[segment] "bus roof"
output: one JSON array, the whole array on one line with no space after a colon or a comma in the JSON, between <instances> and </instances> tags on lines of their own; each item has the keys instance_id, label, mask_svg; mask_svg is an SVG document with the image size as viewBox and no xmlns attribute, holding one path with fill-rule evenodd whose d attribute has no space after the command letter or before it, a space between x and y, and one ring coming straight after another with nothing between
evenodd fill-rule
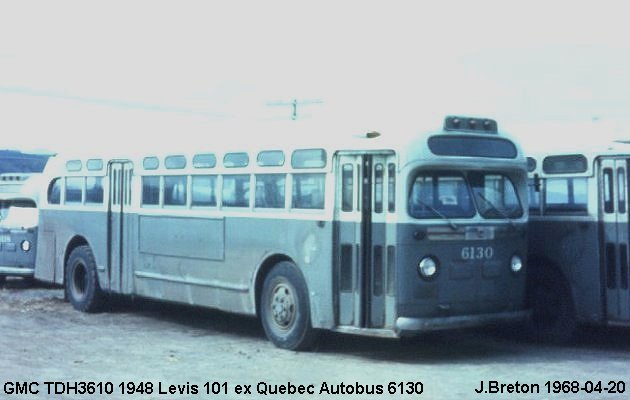
<instances>
[{"instance_id":1,"label":"bus roof","mask_svg":"<svg viewBox=\"0 0 630 400\"><path fill-rule=\"evenodd\" d=\"M193 139L190 132L174 132L172 136L165 137L163 133L158 137L149 140L151 146L146 146L131 148L120 143L114 143L110 148L95 150L66 151L61 153L62 160L99 158L104 160L121 159L137 160L147 156L185 155L189 156L202 153L248 152L252 154L264 150L282 150L288 153L295 149L320 148L326 150L329 156L339 151L396 151L399 155L401 165L414 158L436 158L427 145L427 139L432 136L443 135L506 139L514 143L511 137L503 132L498 133L472 132L445 130L443 126L437 123L430 129L409 128L401 123L394 123L386 126L382 124L375 128L361 124L343 123L332 125L319 122L296 120L298 121L267 121L252 123L216 123L204 127L203 131L196 131ZM516 155L513 159L515 164L524 163L523 152L518 144L514 144ZM58 158L56 163L62 162Z\"/></svg>"},{"instance_id":2,"label":"bus roof","mask_svg":"<svg viewBox=\"0 0 630 400\"><path fill-rule=\"evenodd\" d=\"M42 173L6 173L4 174L0 174L0 200L10 200L27 199L37 201L39 194L42 181Z\"/></svg>"},{"instance_id":3,"label":"bus roof","mask_svg":"<svg viewBox=\"0 0 630 400\"><path fill-rule=\"evenodd\" d=\"M618 156L630 156L630 143L619 141L595 144L593 145L567 145L564 149L542 150L528 153L528 169L530 174L537 174L542 177L567 175L576 176L591 176L594 172L594 164L598 157L607 156L611 157Z\"/></svg>"}]
</instances>

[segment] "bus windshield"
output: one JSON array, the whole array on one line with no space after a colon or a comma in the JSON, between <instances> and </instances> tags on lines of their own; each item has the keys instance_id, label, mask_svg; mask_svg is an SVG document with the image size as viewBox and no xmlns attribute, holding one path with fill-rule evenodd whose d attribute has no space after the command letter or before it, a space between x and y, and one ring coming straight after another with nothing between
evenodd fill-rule
<instances>
[{"instance_id":1,"label":"bus windshield","mask_svg":"<svg viewBox=\"0 0 630 400\"><path fill-rule=\"evenodd\" d=\"M523 210L514 186L511 180L503 174L491 174L476 172L469 172L468 177L479 212L484 218L517 218L523 216Z\"/></svg>"},{"instance_id":2,"label":"bus windshield","mask_svg":"<svg viewBox=\"0 0 630 400\"><path fill-rule=\"evenodd\" d=\"M409 203L409 211L412 217L423 219L432 218L469 218L474 216L475 212L475 208L470 193L469 186L462 175L447 173L433 173L431 174L420 174L416 177L412 187Z\"/></svg>"},{"instance_id":3,"label":"bus windshield","mask_svg":"<svg viewBox=\"0 0 630 400\"><path fill-rule=\"evenodd\" d=\"M439 218L472 218L478 212L483 218L517 218L523 216L523 211L515 187L509 178L504 175L495 173L470 172L465 176L459 174L439 173L422 173L416 176L411 191L409 201L409 212L412 217L420 219Z\"/></svg>"}]
</instances>

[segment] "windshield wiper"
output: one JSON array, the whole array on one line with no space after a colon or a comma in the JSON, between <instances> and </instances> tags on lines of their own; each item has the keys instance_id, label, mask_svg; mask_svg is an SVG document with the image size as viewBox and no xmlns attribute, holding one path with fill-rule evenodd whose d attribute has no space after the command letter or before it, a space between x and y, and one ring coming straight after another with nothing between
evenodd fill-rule
<instances>
[{"instance_id":1,"label":"windshield wiper","mask_svg":"<svg viewBox=\"0 0 630 400\"><path fill-rule=\"evenodd\" d=\"M436 215L438 216L447 222L451 229L456 230L458 230L458 226L453 222L445 215L441 212L432 206L419 199L416 199L417 202L428 209Z\"/></svg>"},{"instance_id":2,"label":"windshield wiper","mask_svg":"<svg viewBox=\"0 0 630 400\"><path fill-rule=\"evenodd\" d=\"M489 200L480 192L475 192L476 195L480 198L493 210L502 217L506 219L512 228L516 228L514 223L509 215L502 210L495 206L494 203Z\"/></svg>"}]
</instances>

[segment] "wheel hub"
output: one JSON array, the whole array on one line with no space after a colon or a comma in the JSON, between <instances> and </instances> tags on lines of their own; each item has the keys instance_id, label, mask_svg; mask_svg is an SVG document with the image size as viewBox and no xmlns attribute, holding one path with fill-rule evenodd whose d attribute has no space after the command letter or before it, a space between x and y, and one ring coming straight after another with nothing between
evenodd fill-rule
<instances>
[{"instance_id":1,"label":"wheel hub","mask_svg":"<svg viewBox=\"0 0 630 400\"><path fill-rule=\"evenodd\" d=\"M271 303L271 307L274 323L280 328L284 330L288 329L292 324L295 317L295 300L291 288L287 285L282 283L277 285L274 289Z\"/></svg>"}]
</instances>

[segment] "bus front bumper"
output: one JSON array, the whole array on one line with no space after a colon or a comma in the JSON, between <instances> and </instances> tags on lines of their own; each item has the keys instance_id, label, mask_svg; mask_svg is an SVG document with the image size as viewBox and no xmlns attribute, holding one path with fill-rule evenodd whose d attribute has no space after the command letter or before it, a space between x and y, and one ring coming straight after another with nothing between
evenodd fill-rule
<instances>
[{"instance_id":1,"label":"bus front bumper","mask_svg":"<svg viewBox=\"0 0 630 400\"><path fill-rule=\"evenodd\" d=\"M30 277L34 275L34 268L24 268L12 266L6 266L0 265L0 275L13 276Z\"/></svg>"},{"instance_id":2,"label":"bus front bumper","mask_svg":"<svg viewBox=\"0 0 630 400\"><path fill-rule=\"evenodd\" d=\"M531 315L531 310L522 310L521 311L459 316L424 318L415 318L401 317L397 318L395 326L396 332L402 336L429 331L483 326L499 324L505 324L521 322L528 320Z\"/></svg>"}]
</instances>

